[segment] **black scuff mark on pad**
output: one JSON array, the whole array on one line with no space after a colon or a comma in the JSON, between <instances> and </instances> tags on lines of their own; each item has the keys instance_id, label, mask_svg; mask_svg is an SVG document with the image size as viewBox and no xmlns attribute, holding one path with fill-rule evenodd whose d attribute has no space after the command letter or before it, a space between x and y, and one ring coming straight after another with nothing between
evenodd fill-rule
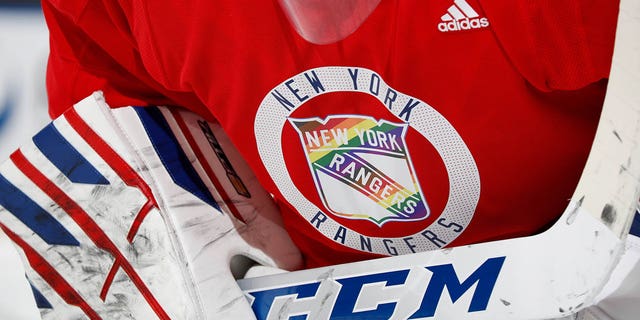
<instances>
[{"instance_id":1,"label":"black scuff mark on pad","mask_svg":"<svg viewBox=\"0 0 640 320\"><path fill-rule=\"evenodd\" d=\"M583 203L585 196L583 195L577 202L575 206L567 215L566 221L567 225L571 225L574 222L578 212Z\"/></svg>"},{"instance_id":2,"label":"black scuff mark on pad","mask_svg":"<svg viewBox=\"0 0 640 320\"><path fill-rule=\"evenodd\" d=\"M613 134L617 139L621 144L623 142L619 134L616 130L613 130L612 132Z\"/></svg>"},{"instance_id":3,"label":"black scuff mark on pad","mask_svg":"<svg viewBox=\"0 0 640 320\"><path fill-rule=\"evenodd\" d=\"M601 215L601 220L610 227L616 220L617 213L614 207L610 204L606 204L603 209Z\"/></svg>"}]
</instances>

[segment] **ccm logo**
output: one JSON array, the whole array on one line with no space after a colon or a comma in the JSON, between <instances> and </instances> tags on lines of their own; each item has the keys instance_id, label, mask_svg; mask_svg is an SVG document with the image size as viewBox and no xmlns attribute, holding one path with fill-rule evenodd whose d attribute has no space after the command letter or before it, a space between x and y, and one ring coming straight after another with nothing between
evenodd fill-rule
<instances>
[{"instance_id":1,"label":"ccm logo","mask_svg":"<svg viewBox=\"0 0 640 320\"><path fill-rule=\"evenodd\" d=\"M317 281L288 286L254 290L247 292L252 307L258 319L274 319L289 315L288 319L388 319L402 314L404 318L412 319L433 317L445 288L452 302L456 303L465 293L471 290L472 294L467 312L474 312L486 310L494 287L506 257L502 256L488 259L461 282L452 264L447 264L406 269L334 279L329 278ZM416 294L416 288L420 288L420 294Z\"/></svg>"}]
</instances>

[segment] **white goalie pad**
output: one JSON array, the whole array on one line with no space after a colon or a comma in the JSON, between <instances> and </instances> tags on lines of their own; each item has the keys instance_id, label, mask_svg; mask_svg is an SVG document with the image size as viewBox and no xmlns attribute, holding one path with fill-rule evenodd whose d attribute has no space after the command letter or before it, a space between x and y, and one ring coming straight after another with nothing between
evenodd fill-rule
<instances>
[{"instance_id":1,"label":"white goalie pad","mask_svg":"<svg viewBox=\"0 0 640 320\"><path fill-rule=\"evenodd\" d=\"M231 270L242 272L244 265L253 261L263 265L286 269L298 268L301 263L300 254L282 227L278 210L216 123L208 122L189 112L161 107L133 107L109 109L100 93L96 93L76 105L33 137L32 142L17 150L0 168L0 227L17 246L25 264L26 273L43 319L250 319L253 315L236 282Z\"/></svg>"},{"instance_id":2,"label":"white goalie pad","mask_svg":"<svg viewBox=\"0 0 640 320\"><path fill-rule=\"evenodd\" d=\"M620 259L639 196L640 178L640 47L640 2L627 0L621 3L611 75L601 118L591 153L578 186L565 212L548 231L534 236L336 266L240 280L239 284L245 292L258 319L540 319L568 318L597 319L596 313L576 315L582 310L603 299L598 296Z\"/></svg>"}]
</instances>

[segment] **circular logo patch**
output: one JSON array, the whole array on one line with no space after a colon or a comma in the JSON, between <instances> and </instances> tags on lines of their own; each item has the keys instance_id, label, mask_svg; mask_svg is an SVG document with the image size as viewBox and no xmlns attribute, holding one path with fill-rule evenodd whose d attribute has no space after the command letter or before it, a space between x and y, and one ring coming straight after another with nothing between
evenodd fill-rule
<instances>
[{"instance_id":1,"label":"circular logo patch","mask_svg":"<svg viewBox=\"0 0 640 320\"><path fill-rule=\"evenodd\" d=\"M386 84L378 74L368 69L353 67L322 67L303 72L285 81L269 92L262 101L257 112L254 127L259 154L271 177L285 198L320 234L337 243L361 251L389 255L405 254L441 248L457 238L471 221L480 196L480 181L477 166L467 146L452 125L439 113L427 103L398 91ZM406 139L408 130L414 130L431 144L441 159L449 181L448 200L441 211L434 213L430 207L411 158L411 147ZM319 96L355 93L368 95L394 116L395 120L377 118L367 114L344 114L337 112L320 116L298 117L293 114ZM287 170L283 141L295 141L304 156L296 159L304 159L315 188L301 188ZM433 221L416 232L412 230L400 235L384 236L374 234L388 223L408 223L429 219ZM360 232L353 227L357 223L369 223L373 232ZM297 133L296 139L282 136L286 129ZM295 168L305 168L298 164Z\"/></svg>"}]
</instances>

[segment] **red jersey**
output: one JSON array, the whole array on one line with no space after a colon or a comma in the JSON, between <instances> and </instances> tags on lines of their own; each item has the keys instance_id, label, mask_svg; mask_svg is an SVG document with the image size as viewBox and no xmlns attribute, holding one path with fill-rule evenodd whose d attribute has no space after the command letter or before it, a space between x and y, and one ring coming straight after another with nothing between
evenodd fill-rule
<instances>
[{"instance_id":1,"label":"red jersey","mask_svg":"<svg viewBox=\"0 0 640 320\"><path fill-rule=\"evenodd\" d=\"M589 152L603 99L612 51L618 5L602 0L581 8L579 1L543 1L529 2L457 0L419 1L382 1L354 32L340 41L318 45L305 40L295 30L278 2L260 1L65 1L52 0L42 3L52 36L48 80L51 116L56 116L94 90L103 90L110 106L161 104L182 106L221 123L262 183L280 205L287 229L306 257L308 266L340 263L382 255L395 255L534 234L545 229L565 210Z\"/></svg>"}]
</instances>

